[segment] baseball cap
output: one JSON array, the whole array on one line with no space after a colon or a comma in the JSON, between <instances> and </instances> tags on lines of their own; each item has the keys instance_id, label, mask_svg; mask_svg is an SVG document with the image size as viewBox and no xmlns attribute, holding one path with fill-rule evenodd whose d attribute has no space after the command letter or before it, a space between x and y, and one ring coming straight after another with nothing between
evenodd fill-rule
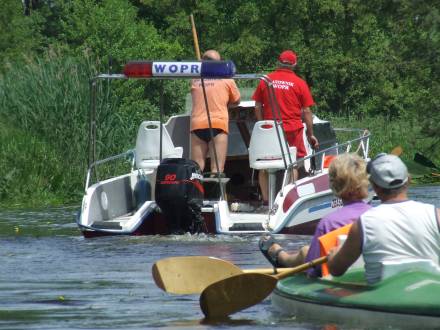
<instances>
[{"instance_id":1,"label":"baseball cap","mask_svg":"<svg viewBox=\"0 0 440 330\"><path fill-rule=\"evenodd\" d=\"M369 179L378 186L382 188L388 189L392 189L402 187L408 180L408 171L406 166L399 157L389 154L384 153L380 153L373 159L368 163L367 168L367 173L370 174Z\"/></svg>"},{"instance_id":2,"label":"baseball cap","mask_svg":"<svg viewBox=\"0 0 440 330\"><path fill-rule=\"evenodd\" d=\"M296 65L297 61L297 54L290 50L285 50L280 54L278 59L279 61L280 62L285 64Z\"/></svg>"}]
</instances>

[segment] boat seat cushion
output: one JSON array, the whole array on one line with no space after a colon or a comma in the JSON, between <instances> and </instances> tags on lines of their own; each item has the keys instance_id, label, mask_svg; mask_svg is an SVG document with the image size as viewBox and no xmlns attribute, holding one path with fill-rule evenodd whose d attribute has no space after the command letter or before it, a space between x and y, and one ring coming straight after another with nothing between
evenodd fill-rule
<instances>
[{"instance_id":1,"label":"boat seat cushion","mask_svg":"<svg viewBox=\"0 0 440 330\"><path fill-rule=\"evenodd\" d=\"M135 155L136 165L137 169L156 169L159 165L161 155L162 159L169 158L182 158L183 151L183 147L175 147L173 142L165 126L162 123L162 153L160 153L160 137L161 125L159 121L145 121L140 124L136 141Z\"/></svg>"},{"instance_id":2,"label":"boat seat cushion","mask_svg":"<svg viewBox=\"0 0 440 330\"><path fill-rule=\"evenodd\" d=\"M288 165L289 163L289 154L292 162L296 162L296 147L289 147L287 151L284 139L284 134L280 125L278 125L272 120L265 120L256 122L253 129L249 146L249 159L250 167L259 170L264 169L273 170L286 168L283 158L283 154L285 158ZM281 140L281 147L280 144L280 138Z\"/></svg>"}]
</instances>

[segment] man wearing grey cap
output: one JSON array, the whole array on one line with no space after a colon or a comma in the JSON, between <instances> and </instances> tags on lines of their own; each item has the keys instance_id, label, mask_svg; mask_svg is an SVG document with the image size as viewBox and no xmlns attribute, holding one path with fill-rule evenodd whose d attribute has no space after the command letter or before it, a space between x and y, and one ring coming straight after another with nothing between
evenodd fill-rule
<instances>
[{"instance_id":1,"label":"man wearing grey cap","mask_svg":"<svg viewBox=\"0 0 440 330\"><path fill-rule=\"evenodd\" d=\"M346 241L339 251L335 249L330 252L328 263L330 273L335 276L342 275L358 258L362 254L365 264L365 276L368 283L373 284L381 280L384 267L387 263L400 263L402 259L406 261L431 260L437 267L440 262L440 209L437 209L432 205L409 200L407 194L409 179L406 166L397 156L381 153L368 163L367 170L373 188L382 203L378 206L369 210L360 216L359 220L353 223Z\"/></svg>"}]
</instances>

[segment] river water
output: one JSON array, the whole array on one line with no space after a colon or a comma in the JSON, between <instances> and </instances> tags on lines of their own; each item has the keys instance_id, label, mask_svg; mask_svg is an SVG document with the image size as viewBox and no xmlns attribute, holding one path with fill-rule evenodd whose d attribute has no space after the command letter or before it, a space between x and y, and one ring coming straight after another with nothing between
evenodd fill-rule
<instances>
[{"instance_id":1,"label":"river water","mask_svg":"<svg viewBox=\"0 0 440 330\"><path fill-rule=\"evenodd\" d=\"M170 295L156 287L151 277L151 266L159 259L172 256L208 255L228 260L244 268L268 267L268 264L257 248L258 236L199 236L139 237L124 236L83 239L74 221L78 207L63 207L41 210L0 210L0 329L148 329L152 328L177 329L221 329L225 328L244 329L266 328L313 329L348 329L344 324L324 324L313 321L313 316L309 316L309 321L299 321L295 318L278 315L272 308L269 299L244 311L234 314L230 319L212 324L204 322L197 295ZM412 198L440 206L440 186L413 187L410 191ZM309 241L310 237L276 235L292 251Z\"/></svg>"}]
</instances>

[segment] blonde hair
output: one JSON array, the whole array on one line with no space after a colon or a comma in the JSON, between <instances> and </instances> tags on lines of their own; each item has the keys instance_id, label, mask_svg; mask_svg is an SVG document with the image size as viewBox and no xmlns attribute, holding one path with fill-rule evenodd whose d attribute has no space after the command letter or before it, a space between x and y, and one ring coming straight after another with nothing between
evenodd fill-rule
<instances>
[{"instance_id":1,"label":"blonde hair","mask_svg":"<svg viewBox=\"0 0 440 330\"><path fill-rule=\"evenodd\" d=\"M368 186L369 182L366 170L366 163L361 157L353 153L347 153L337 156L331 163L329 170L329 176L331 189L332 189L336 196L344 200L349 201L360 200L368 196Z\"/></svg>"}]
</instances>

